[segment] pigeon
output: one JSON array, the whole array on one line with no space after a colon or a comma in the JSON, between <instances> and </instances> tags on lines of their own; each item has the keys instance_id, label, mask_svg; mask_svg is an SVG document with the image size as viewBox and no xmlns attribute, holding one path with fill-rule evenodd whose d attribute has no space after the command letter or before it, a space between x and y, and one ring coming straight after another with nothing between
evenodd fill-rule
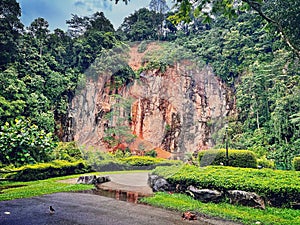
<instances>
[{"instance_id":1,"label":"pigeon","mask_svg":"<svg viewBox=\"0 0 300 225\"><path fill-rule=\"evenodd\" d=\"M51 206L50 205L49 210L50 214L54 214L55 213L55 209Z\"/></svg>"}]
</instances>

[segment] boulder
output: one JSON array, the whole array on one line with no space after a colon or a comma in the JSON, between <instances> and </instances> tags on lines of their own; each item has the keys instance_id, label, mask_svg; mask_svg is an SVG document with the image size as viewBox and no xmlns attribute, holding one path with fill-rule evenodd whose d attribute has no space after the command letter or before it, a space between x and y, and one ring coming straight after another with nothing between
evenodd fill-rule
<instances>
[{"instance_id":1,"label":"boulder","mask_svg":"<svg viewBox=\"0 0 300 225\"><path fill-rule=\"evenodd\" d=\"M153 192L164 191L168 191L170 190L170 186L166 179L163 178L156 175L149 175L148 180L148 185L152 188Z\"/></svg>"},{"instance_id":2,"label":"boulder","mask_svg":"<svg viewBox=\"0 0 300 225\"><path fill-rule=\"evenodd\" d=\"M231 204L238 204L255 208L264 209L265 209L265 203L264 199L260 196L253 192L249 192L237 190L231 190L227 192Z\"/></svg>"},{"instance_id":3,"label":"boulder","mask_svg":"<svg viewBox=\"0 0 300 225\"><path fill-rule=\"evenodd\" d=\"M78 178L76 183L79 184L95 184L96 182L96 175L89 175L85 176L81 176Z\"/></svg>"},{"instance_id":4,"label":"boulder","mask_svg":"<svg viewBox=\"0 0 300 225\"><path fill-rule=\"evenodd\" d=\"M108 176L99 176L101 177L97 177L96 180L96 184L99 184L111 181L110 177Z\"/></svg>"},{"instance_id":5,"label":"boulder","mask_svg":"<svg viewBox=\"0 0 300 225\"><path fill-rule=\"evenodd\" d=\"M148 176L148 182L147 180L148 185L152 188L154 185L156 181L156 180L160 178L158 175L154 175L150 174Z\"/></svg>"},{"instance_id":6,"label":"boulder","mask_svg":"<svg viewBox=\"0 0 300 225\"><path fill-rule=\"evenodd\" d=\"M205 189L199 189L191 185L187 188L187 192L189 192L194 198L195 199L199 200L202 202L213 202L217 203L218 202L222 199L223 195L223 193L219 191L215 190Z\"/></svg>"},{"instance_id":7,"label":"boulder","mask_svg":"<svg viewBox=\"0 0 300 225\"><path fill-rule=\"evenodd\" d=\"M98 177L95 175L89 175L85 176L81 176L78 178L76 183L79 184L95 184L93 185L99 184L110 181L110 180L109 176L102 176Z\"/></svg>"}]
</instances>

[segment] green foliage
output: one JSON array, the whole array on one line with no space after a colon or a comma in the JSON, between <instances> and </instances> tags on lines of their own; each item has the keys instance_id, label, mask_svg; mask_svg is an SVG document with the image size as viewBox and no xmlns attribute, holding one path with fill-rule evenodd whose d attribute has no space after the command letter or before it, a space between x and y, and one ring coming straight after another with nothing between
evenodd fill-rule
<instances>
[{"instance_id":1,"label":"green foliage","mask_svg":"<svg viewBox=\"0 0 300 225\"><path fill-rule=\"evenodd\" d=\"M6 122L1 128L0 133L0 148L1 154L0 159L3 164L12 164L17 165L32 164L38 162L43 162L50 161L52 152L55 146L55 142L52 140L53 136L51 133L47 133L43 130L40 130L36 125L31 123L30 120L20 119L16 119L15 121L10 123Z\"/></svg>"},{"instance_id":2,"label":"green foliage","mask_svg":"<svg viewBox=\"0 0 300 225\"><path fill-rule=\"evenodd\" d=\"M76 142L59 142L56 148L54 149L53 154L55 159L61 160L65 160L71 162L78 161L76 160L81 160L84 158L83 154L80 149L77 145Z\"/></svg>"},{"instance_id":3,"label":"green foliage","mask_svg":"<svg viewBox=\"0 0 300 225\"><path fill-rule=\"evenodd\" d=\"M138 46L138 50L136 50L140 53L142 53L146 51L147 50L148 42L146 41L142 41Z\"/></svg>"},{"instance_id":4,"label":"green foliage","mask_svg":"<svg viewBox=\"0 0 300 225\"><path fill-rule=\"evenodd\" d=\"M153 149L151 150L146 152L145 155L145 156L149 156L154 158L157 157L157 151L156 153L155 149Z\"/></svg>"},{"instance_id":5,"label":"green foliage","mask_svg":"<svg viewBox=\"0 0 300 225\"><path fill-rule=\"evenodd\" d=\"M189 165L185 165L180 167L157 168L152 172L155 174L166 177L169 182L174 185L179 184L185 187L192 185L197 187L214 189L223 191L230 190L240 190L254 192L266 198L269 203L273 206L280 207L285 206L289 207L290 203L300 201L300 188L298 184L300 182L300 178L298 172L292 171L285 171L265 169L240 168L219 166L212 167L212 166L201 168ZM164 176L166 173L168 176Z\"/></svg>"},{"instance_id":6,"label":"green foliage","mask_svg":"<svg viewBox=\"0 0 300 225\"><path fill-rule=\"evenodd\" d=\"M257 159L257 165L262 167L263 168L268 168L275 169L275 164L273 160L268 160L264 155L264 157Z\"/></svg>"},{"instance_id":7,"label":"green foliage","mask_svg":"<svg viewBox=\"0 0 300 225\"><path fill-rule=\"evenodd\" d=\"M94 170L99 171L114 171L144 169L152 169L157 166L170 165L178 165L183 163L177 160L168 160L150 157L151 156L124 156L123 152L120 157L107 153L97 151L91 152L93 151L88 151L84 153L87 164L91 166Z\"/></svg>"},{"instance_id":8,"label":"green foliage","mask_svg":"<svg viewBox=\"0 0 300 225\"><path fill-rule=\"evenodd\" d=\"M132 134L132 133L128 124L130 120L130 116L131 104L133 100L134 99L127 99L123 97L120 95L111 95L112 102L113 102L111 111L110 112L106 114L104 118L108 120L109 121L109 125L108 126L105 130L104 139L111 147L113 147L117 146L122 143L126 143L128 144L132 142L135 138L136 136Z\"/></svg>"},{"instance_id":9,"label":"green foliage","mask_svg":"<svg viewBox=\"0 0 300 225\"><path fill-rule=\"evenodd\" d=\"M16 172L8 175L6 178L15 180L16 181L27 181L47 179L48 178L68 175L89 172L91 167L87 166L86 162L82 160L73 162L71 162L60 160L56 160L48 163L41 163L33 165L28 165L18 168L15 169Z\"/></svg>"},{"instance_id":10,"label":"green foliage","mask_svg":"<svg viewBox=\"0 0 300 225\"><path fill-rule=\"evenodd\" d=\"M160 158L155 158L148 156L132 156L130 157L118 159L122 162L124 162L132 166L145 166L157 164L165 163L168 161Z\"/></svg>"},{"instance_id":11,"label":"green foliage","mask_svg":"<svg viewBox=\"0 0 300 225\"><path fill-rule=\"evenodd\" d=\"M257 166L257 162L255 154L251 151L247 150L235 150L229 149L228 152L228 165L233 167L256 168ZM225 148L220 150L210 150L200 151L198 155L198 159L201 167L211 165L226 165L227 161L226 156L226 152Z\"/></svg>"},{"instance_id":12,"label":"green foliage","mask_svg":"<svg viewBox=\"0 0 300 225\"><path fill-rule=\"evenodd\" d=\"M295 157L293 160L293 166L296 171L300 171L300 157Z\"/></svg>"},{"instance_id":13,"label":"green foliage","mask_svg":"<svg viewBox=\"0 0 300 225\"><path fill-rule=\"evenodd\" d=\"M216 204L212 203L204 203L184 194L172 194L161 192L157 192L154 196L141 199L140 201L145 204L168 209L182 212L191 211L201 215L205 214L214 217L230 220L241 223L247 225L251 225L260 223L266 225L299 225L300 211L291 209L281 209L268 207L264 210L241 206L234 205L226 203L220 203Z\"/></svg>"},{"instance_id":14,"label":"green foliage","mask_svg":"<svg viewBox=\"0 0 300 225\"><path fill-rule=\"evenodd\" d=\"M145 8L141 8L129 16L125 18L118 31L124 35L125 35L126 39L126 40L133 41L152 40L156 40L160 39L163 35L162 28L162 24L164 20L164 15L161 13L153 11L151 11Z\"/></svg>"}]
</instances>

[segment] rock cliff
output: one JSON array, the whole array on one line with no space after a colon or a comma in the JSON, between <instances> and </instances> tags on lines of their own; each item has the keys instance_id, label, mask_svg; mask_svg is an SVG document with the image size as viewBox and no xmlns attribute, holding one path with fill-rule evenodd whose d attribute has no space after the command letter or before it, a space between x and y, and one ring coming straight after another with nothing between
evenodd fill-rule
<instances>
[{"instance_id":1,"label":"rock cliff","mask_svg":"<svg viewBox=\"0 0 300 225\"><path fill-rule=\"evenodd\" d=\"M112 111L116 102L112 94L117 93L126 99L132 99L129 111L124 110L118 117L130 118L125 124L136 137L134 142L127 145L132 150L147 150L159 148L172 153L173 157L181 157L184 153L212 147L214 143L212 136L213 133L222 126L226 114L233 107L229 105L227 90L226 86L215 76L211 67L207 65L202 68L196 68L192 67L190 62L186 61L180 61L171 66L168 66L163 73L158 69L149 70L142 72L139 79L136 79L114 91L111 90L112 77L108 75L100 76L96 79L88 79L85 88L79 91L72 101L69 112L68 118L66 122L68 129L65 129L65 141L75 140L81 144L95 146L102 150L107 150L108 146L103 140L106 130L115 123L107 119L106 115ZM138 53L138 49L136 45L130 49L130 57L129 64L136 72L142 64L143 53ZM157 45L153 45L149 47L155 49Z\"/></svg>"}]
</instances>

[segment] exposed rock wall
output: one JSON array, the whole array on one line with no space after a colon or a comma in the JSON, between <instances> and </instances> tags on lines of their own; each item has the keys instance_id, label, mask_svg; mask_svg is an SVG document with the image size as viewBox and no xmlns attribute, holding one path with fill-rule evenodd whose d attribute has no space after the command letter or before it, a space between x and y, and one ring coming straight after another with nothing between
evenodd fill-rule
<instances>
[{"instance_id":1,"label":"exposed rock wall","mask_svg":"<svg viewBox=\"0 0 300 225\"><path fill-rule=\"evenodd\" d=\"M131 106L131 121L128 125L135 136L144 141L152 148L159 147L181 157L184 153L202 149L209 148L215 144L212 138L212 133L221 126L229 107L226 97L226 86L213 74L212 69L208 66L198 69L191 69L190 63L186 62L182 62L169 67L163 74L156 70L152 70L142 74L140 79L134 81L130 84L117 90L119 94L126 98L133 98L133 102ZM87 86L76 95L71 104L68 122L70 127L65 133L65 140L69 140L73 139L81 144L96 146L104 150L106 147L103 141L104 130L109 126L109 122L104 116L111 110L113 103L109 86L110 76L99 76L98 81L90 80L87 81Z\"/></svg>"}]
</instances>

